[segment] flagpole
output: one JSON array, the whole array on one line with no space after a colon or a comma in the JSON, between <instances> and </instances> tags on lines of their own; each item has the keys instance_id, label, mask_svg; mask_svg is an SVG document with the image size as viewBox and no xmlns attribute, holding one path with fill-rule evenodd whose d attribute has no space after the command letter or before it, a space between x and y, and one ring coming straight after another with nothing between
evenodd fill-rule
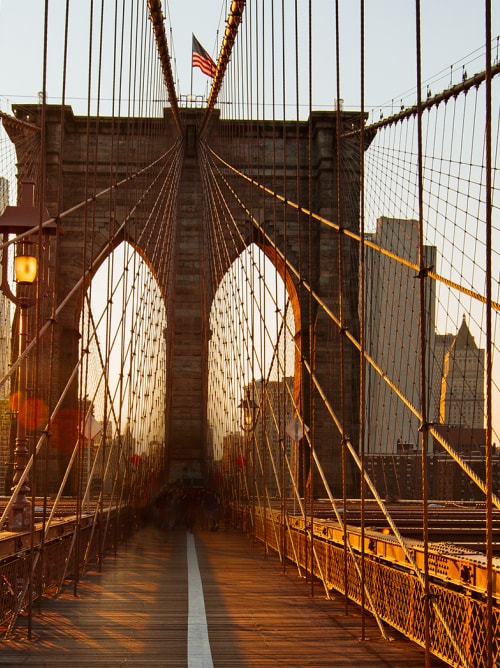
<instances>
[{"instance_id":1,"label":"flagpole","mask_svg":"<svg viewBox=\"0 0 500 668\"><path fill-rule=\"evenodd\" d=\"M193 87L193 68L194 70L193 63L192 62L191 71L191 80L190 99L190 106L192 106ZM194 34L192 34L193 40L194 42Z\"/></svg>"}]
</instances>

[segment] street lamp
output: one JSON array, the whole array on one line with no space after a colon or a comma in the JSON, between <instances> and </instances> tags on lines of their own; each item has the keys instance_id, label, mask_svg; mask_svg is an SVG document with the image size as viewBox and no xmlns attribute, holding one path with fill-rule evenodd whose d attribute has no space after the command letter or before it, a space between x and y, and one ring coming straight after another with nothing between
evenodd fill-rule
<instances>
[{"instance_id":1,"label":"street lamp","mask_svg":"<svg viewBox=\"0 0 500 668\"><path fill-rule=\"evenodd\" d=\"M3 293L19 310L18 342L21 361L18 372L18 397L16 435L14 453L12 491L14 492L24 475L29 458L28 440L25 419L20 415L21 395L26 392L28 371L26 358L21 358L27 347L28 329L28 308L34 304L37 298L32 293L38 270L38 258L29 252L31 242L24 239L16 242L16 250L20 251L14 258L15 281L17 286L15 295L11 288L8 276L9 252L9 234L19 235L38 226L40 219L40 208L34 204L34 183L26 181L21 183L20 205L16 206L7 206L0 218L0 230L3 236L2 253L2 272L0 288ZM10 508L9 519L9 530L26 530L30 528L32 514L31 504L27 497L30 489L27 477L25 477ZM49 218L48 212L44 211L45 219Z\"/></svg>"}]
</instances>

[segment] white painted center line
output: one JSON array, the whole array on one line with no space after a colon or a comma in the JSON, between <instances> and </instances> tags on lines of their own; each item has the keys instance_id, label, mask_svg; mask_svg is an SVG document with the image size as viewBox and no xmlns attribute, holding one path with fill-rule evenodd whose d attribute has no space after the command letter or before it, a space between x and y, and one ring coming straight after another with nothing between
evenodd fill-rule
<instances>
[{"instance_id":1,"label":"white painted center line","mask_svg":"<svg viewBox=\"0 0 500 668\"><path fill-rule=\"evenodd\" d=\"M193 534L187 532L188 593L188 668L213 668L213 664L209 640L202 584L198 563L194 538Z\"/></svg>"}]
</instances>

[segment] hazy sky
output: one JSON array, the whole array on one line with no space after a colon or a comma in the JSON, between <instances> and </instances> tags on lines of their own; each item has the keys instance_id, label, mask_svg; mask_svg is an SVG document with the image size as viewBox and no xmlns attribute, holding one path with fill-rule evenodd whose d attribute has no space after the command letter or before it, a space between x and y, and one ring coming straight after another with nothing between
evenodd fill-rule
<instances>
[{"instance_id":1,"label":"hazy sky","mask_svg":"<svg viewBox=\"0 0 500 668\"><path fill-rule=\"evenodd\" d=\"M366 71L365 100L367 108L387 106L394 99L398 104L405 93L413 89L415 84L415 2L411 0L365 0L365 49ZM455 84L460 80L462 63L466 60L469 74L484 69L484 59L472 61L471 55L484 46L484 0L421 0L423 81L429 80L441 72L442 80L430 83L433 93L448 87L453 74ZM6 100L33 102L41 89L42 71L43 0L0 0L0 108L5 109ZM227 16L228 0L162 0L167 32L179 95L190 94L191 68L191 33L195 35L216 60ZM334 0L312 0L313 65L313 103L317 108L333 104L336 88L335 77ZM341 92L346 108L355 108L359 103L359 2L355 0L340 0L341 43ZM86 64L88 47L84 30L79 28L88 12L91 0L70 0L70 15L74 22L70 42L70 54L74 64L78 58ZM48 33L59 44L66 0L48 0L52 12ZM86 97L86 81L76 68L75 75L68 79L68 99ZM284 0L288 24L286 28L287 53L293 53L294 26L292 22L295 4L294 0ZM61 87L54 68L49 73L47 88L48 96L60 96ZM193 77L193 93L204 94L208 79L196 68ZM305 31L308 20L308 0L298 0L300 30ZM493 36L500 34L500 3L493 1ZM306 43L302 43L301 62L307 63ZM263 59L268 72L270 56L268 50ZM248 0L246 13L248 17L255 0ZM305 72L302 76L303 87L307 88ZM265 28L269 36L270 24L269 19ZM277 13L282 0L275 3ZM265 7L269 9L271 3L267 0Z\"/></svg>"}]
</instances>

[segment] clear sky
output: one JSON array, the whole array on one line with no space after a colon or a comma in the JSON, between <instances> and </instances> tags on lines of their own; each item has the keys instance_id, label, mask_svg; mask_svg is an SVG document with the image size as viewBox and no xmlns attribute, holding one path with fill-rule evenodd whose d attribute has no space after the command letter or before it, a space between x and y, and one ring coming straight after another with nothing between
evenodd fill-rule
<instances>
[{"instance_id":1,"label":"clear sky","mask_svg":"<svg viewBox=\"0 0 500 668\"><path fill-rule=\"evenodd\" d=\"M365 0L365 49L366 71L365 99L367 108L390 106L393 99L398 103L415 86L415 2L411 0ZM472 55L484 46L484 0L421 0L423 81L432 80L431 87L434 93L447 87L453 76L455 84L460 80L462 63L466 61L469 74L484 69L483 59L472 64ZM42 72L43 0L0 0L0 106L5 109L6 100L34 102L41 88ZM162 0L174 71L179 95L189 94L191 83L191 33L195 35L216 60L225 24L229 2L225 0ZM316 107L333 104L336 93L335 73L334 0L312 0L313 67L313 102ZM359 103L359 3L355 0L340 0L341 43L341 95L347 108L356 108ZM71 66L75 75L68 80L67 98L85 98L86 82L76 64L78 60L86 62L88 47L84 30L78 28L84 23L91 0L71 0L70 13L73 20L70 45ZM49 32L59 44L66 0L48 0L52 11ZM286 33L287 51L293 46L294 32L293 19L295 0L284 0L287 17ZM60 96L60 76L55 67L48 73L47 96ZM202 94L206 92L207 78L196 68L193 74L193 93ZM298 0L299 24L303 32L308 22L308 0ZM500 34L500 3L492 1L493 36ZM301 73L302 86L307 90L307 73ZM247 15L255 0L247 0ZM302 42L301 47L306 62L306 44ZM266 61L270 57L268 49L263 61L269 72ZM443 76L439 82L433 80L438 72ZM269 20L266 34L270 34Z\"/></svg>"},{"instance_id":2,"label":"clear sky","mask_svg":"<svg viewBox=\"0 0 500 668\"><path fill-rule=\"evenodd\" d=\"M393 98L399 102L404 93L415 88L415 2L411 0L365 0L365 101L367 107L376 107L389 103ZM479 50L482 54L484 43L484 0L421 0L422 57L423 80L433 79L439 72L444 76L435 86L435 93L449 86L451 65L454 67L454 84L461 80L461 64L466 61L469 73L484 70L484 59L472 64L470 54ZM197 8L187 20L185 3L170 0L170 12L173 28L175 53L182 93L188 92L190 71L191 31L195 34L208 51L217 56L214 38L219 28L220 5L227 5L227 1L199 2L189 3ZM314 72L313 99L317 106L332 104L335 93L335 25L333 0L312 0L313 68ZM340 0L341 94L348 108L359 106L360 96L359 70L360 56L360 3L356 0ZM300 30L304 32L308 21L308 0L298 0ZM500 3L493 2L493 36L500 34ZM286 32L290 46L293 46L294 30L293 19L289 17ZM293 15L294 0L284 0L287 14ZM307 60L306 45L302 43L303 60ZM203 86L204 78L200 73L196 78Z\"/></svg>"}]
</instances>

